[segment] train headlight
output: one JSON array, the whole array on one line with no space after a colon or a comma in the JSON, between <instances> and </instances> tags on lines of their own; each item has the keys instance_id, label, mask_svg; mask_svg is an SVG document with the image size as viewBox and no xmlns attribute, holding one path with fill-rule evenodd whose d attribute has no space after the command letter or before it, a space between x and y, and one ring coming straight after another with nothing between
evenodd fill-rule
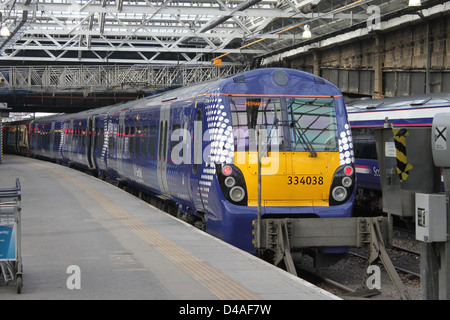
<instances>
[{"instance_id":1,"label":"train headlight","mask_svg":"<svg viewBox=\"0 0 450 320\"><path fill-rule=\"evenodd\" d=\"M232 188L236 183L235 179L232 177L227 177L224 182L225 184L228 188Z\"/></svg>"},{"instance_id":2,"label":"train headlight","mask_svg":"<svg viewBox=\"0 0 450 320\"><path fill-rule=\"evenodd\" d=\"M355 170L353 165L343 165L338 168L335 172L333 178L332 183L330 187L329 202L330 206L334 206L341 205L350 199L353 193L354 193L356 181Z\"/></svg>"},{"instance_id":3,"label":"train headlight","mask_svg":"<svg viewBox=\"0 0 450 320\"><path fill-rule=\"evenodd\" d=\"M230 191L229 195L230 195L231 200L232 200L235 202L239 202L243 200L245 196L245 192L243 188L239 186L234 186Z\"/></svg>"},{"instance_id":4,"label":"train headlight","mask_svg":"<svg viewBox=\"0 0 450 320\"><path fill-rule=\"evenodd\" d=\"M353 180L349 177L344 177L342 180L342 184L345 188L349 188L353 183Z\"/></svg>"},{"instance_id":5,"label":"train headlight","mask_svg":"<svg viewBox=\"0 0 450 320\"><path fill-rule=\"evenodd\" d=\"M338 186L333 189L332 194L333 199L339 202L341 202L345 200L347 196L347 191L344 187Z\"/></svg>"},{"instance_id":6,"label":"train headlight","mask_svg":"<svg viewBox=\"0 0 450 320\"><path fill-rule=\"evenodd\" d=\"M232 164L216 164L217 179L221 190L223 195L227 201L229 201L234 205L243 206L247 206L247 197L246 183L242 171L236 166Z\"/></svg>"}]
</instances>

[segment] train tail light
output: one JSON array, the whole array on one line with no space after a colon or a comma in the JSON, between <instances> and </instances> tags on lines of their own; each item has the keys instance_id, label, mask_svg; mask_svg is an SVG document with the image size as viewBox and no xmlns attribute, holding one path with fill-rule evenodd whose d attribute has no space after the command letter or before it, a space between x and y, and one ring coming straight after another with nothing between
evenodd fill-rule
<instances>
[{"instance_id":1,"label":"train tail light","mask_svg":"<svg viewBox=\"0 0 450 320\"><path fill-rule=\"evenodd\" d=\"M224 165L222 168L222 173L223 175L228 177L229 176L233 173L233 170L231 166L229 165Z\"/></svg>"},{"instance_id":2,"label":"train tail light","mask_svg":"<svg viewBox=\"0 0 450 320\"><path fill-rule=\"evenodd\" d=\"M330 206L334 206L342 204L348 201L353 192L355 183L355 171L353 165L346 165L338 168L335 172L330 190L329 202Z\"/></svg>"},{"instance_id":3,"label":"train tail light","mask_svg":"<svg viewBox=\"0 0 450 320\"><path fill-rule=\"evenodd\" d=\"M225 165L217 164L216 169L218 180L223 194L227 200L236 205L247 206L247 196L246 185L244 177L242 173L239 168L233 165L227 164Z\"/></svg>"}]
</instances>

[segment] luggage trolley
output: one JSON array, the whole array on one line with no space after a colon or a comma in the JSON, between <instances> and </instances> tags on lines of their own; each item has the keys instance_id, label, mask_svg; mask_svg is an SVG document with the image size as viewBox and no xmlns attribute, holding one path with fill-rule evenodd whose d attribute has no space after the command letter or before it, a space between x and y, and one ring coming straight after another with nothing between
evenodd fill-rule
<instances>
[{"instance_id":1,"label":"luggage trolley","mask_svg":"<svg viewBox=\"0 0 450 320\"><path fill-rule=\"evenodd\" d=\"M16 188L0 188L0 281L4 281L7 284L12 281L16 283L16 290L19 295L23 284L22 274L23 272L21 253L21 221L20 217L21 207L21 188L19 179L16 179Z\"/></svg>"}]
</instances>

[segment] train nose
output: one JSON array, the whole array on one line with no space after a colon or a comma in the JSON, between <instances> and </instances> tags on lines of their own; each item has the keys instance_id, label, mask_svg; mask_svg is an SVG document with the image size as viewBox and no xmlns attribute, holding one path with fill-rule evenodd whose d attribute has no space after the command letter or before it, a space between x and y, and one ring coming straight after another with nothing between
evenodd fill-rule
<instances>
[{"instance_id":1,"label":"train nose","mask_svg":"<svg viewBox=\"0 0 450 320\"><path fill-rule=\"evenodd\" d=\"M331 152L318 153L316 158L311 157L309 152L280 152L272 155L270 152L267 158L263 159L262 170L262 183L261 190L263 206L329 206L330 189L332 184L333 174L340 165L339 154ZM236 154L234 159L245 158L245 162L238 165L244 175L247 186L248 194L248 206L258 206L258 176L257 153L247 152L244 154ZM350 182L345 179L347 185Z\"/></svg>"}]
</instances>

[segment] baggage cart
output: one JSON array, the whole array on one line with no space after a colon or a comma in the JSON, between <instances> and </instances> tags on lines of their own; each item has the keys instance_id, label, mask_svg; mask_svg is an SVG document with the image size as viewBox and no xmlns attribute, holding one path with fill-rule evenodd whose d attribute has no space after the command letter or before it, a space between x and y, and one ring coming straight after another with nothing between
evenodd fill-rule
<instances>
[{"instance_id":1,"label":"baggage cart","mask_svg":"<svg viewBox=\"0 0 450 320\"><path fill-rule=\"evenodd\" d=\"M16 179L16 187L10 188L0 188L0 282L7 284L14 281L17 293L20 294L23 284L23 277L22 279L23 270L21 252L21 188L19 179Z\"/></svg>"}]
</instances>

